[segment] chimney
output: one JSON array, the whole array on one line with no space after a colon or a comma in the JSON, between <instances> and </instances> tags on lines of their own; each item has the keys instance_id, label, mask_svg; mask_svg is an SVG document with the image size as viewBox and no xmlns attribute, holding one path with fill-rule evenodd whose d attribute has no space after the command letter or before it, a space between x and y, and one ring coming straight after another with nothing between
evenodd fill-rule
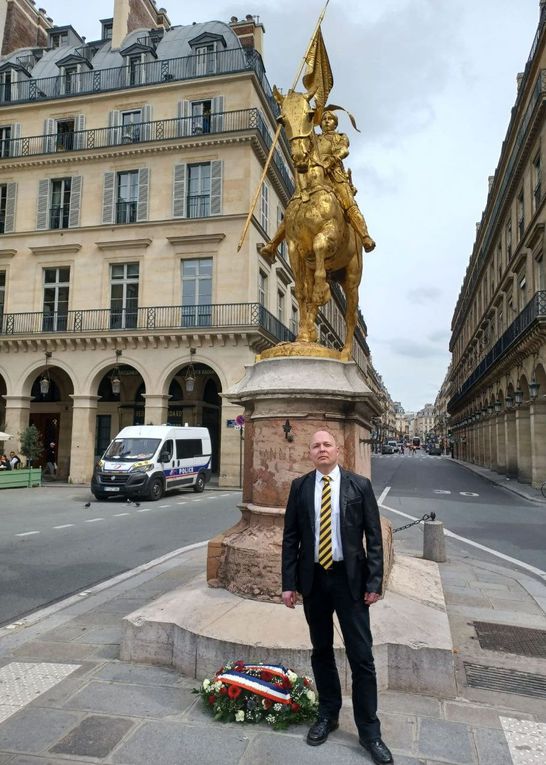
<instances>
[{"instance_id":1,"label":"chimney","mask_svg":"<svg viewBox=\"0 0 546 765\"><path fill-rule=\"evenodd\" d=\"M34 0L0 0L0 33L2 41L1 55L7 55L19 48L30 47L47 47L47 29L53 26L51 19L47 17L45 9L36 9Z\"/></svg>"},{"instance_id":2,"label":"chimney","mask_svg":"<svg viewBox=\"0 0 546 765\"><path fill-rule=\"evenodd\" d=\"M518 93L519 91L524 77L524 73L521 72L516 75L517 91Z\"/></svg>"},{"instance_id":3,"label":"chimney","mask_svg":"<svg viewBox=\"0 0 546 765\"><path fill-rule=\"evenodd\" d=\"M492 175L488 177L488 191L490 192L492 188L494 181L495 176L493 175Z\"/></svg>"},{"instance_id":4,"label":"chimney","mask_svg":"<svg viewBox=\"0 0 546 765\"><path fill-rule=\"evenodd\" d=\"M157 9L155 0L114 0L114 10L112 36L112 49L119 49L127 35L136 29L142 28L147 29L161 27L165 29L170 29L170 23L165 8Z\"/></svg>"},{"instance_id":5,"label":"chimney","mask_svg":"<svg viewBox=\"0 0 546 765\"><path fill-rule=\"evenodd\" d=\"M232 16L229 25L238 37L243 47L254 49L263 57L263 38L265 30L258 17L247 14L244 20L238 20L236 16Z\"/></svg>"}]
</instances>

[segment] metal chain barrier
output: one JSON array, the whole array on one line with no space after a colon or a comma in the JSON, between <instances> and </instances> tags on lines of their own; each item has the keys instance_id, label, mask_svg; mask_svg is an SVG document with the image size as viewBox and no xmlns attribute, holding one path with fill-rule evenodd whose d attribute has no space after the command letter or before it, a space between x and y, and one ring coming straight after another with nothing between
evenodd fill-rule
<instances>
[{"instance_id":1,"label":"metal chain barrier","mask_svg":"<svg viewBox=\"0 0 546 765\"><path fill-rule=\"evenodd\" d=\"M433 512L429 514L425 514L420 518L412 522L400 527L393 529L393 534L399 531L404 530L425 521L429 520L434 521L437 515Z\"/></svg>"}]
</instances>

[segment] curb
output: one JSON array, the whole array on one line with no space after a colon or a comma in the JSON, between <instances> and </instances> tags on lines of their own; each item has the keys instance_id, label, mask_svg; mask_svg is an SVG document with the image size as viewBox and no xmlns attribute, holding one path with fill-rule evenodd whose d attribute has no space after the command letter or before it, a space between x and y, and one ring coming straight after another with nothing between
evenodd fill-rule
<instances>
[{"instance_id":1,"label":"curb","mask_svg":"<svg viewBox=\"0 0 546 765\"><path fill-rule=\"evenodd\" d=\"M488 475L483 473L473 465L457 459L449 458L454 462L472 472L476 475L480 476L492 484L508 491L522 498L541 506L546 506L546 500L539 497L533 497L513 486L504 483ZM505 478L506 481L510 481L513 479Z\"/></svg>"}]
</instances>

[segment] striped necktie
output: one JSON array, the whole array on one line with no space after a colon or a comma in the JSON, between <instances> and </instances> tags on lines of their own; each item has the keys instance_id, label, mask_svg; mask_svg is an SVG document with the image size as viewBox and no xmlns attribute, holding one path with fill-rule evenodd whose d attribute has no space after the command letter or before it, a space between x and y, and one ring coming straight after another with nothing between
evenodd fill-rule
<instances>
[{"instance_id":1,"label":"striped necktie","mask_svg":"<svg viewBox=\"0 0 546 765\"><path fill-rule=\"evenodd\" d=\"M323 485L321 501L319 540L318 563L326 570L332 568L333 562L331 517L332 515L330 477L325 475L322 477Z\"/></svg>"}]
</instances>

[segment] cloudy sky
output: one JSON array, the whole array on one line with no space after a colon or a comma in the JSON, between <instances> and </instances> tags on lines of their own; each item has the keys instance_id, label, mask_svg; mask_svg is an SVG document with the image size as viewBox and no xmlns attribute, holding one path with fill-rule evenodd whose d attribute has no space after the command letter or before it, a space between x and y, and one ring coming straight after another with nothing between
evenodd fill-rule
<instances>
[{"instance_id":1,"label":"cloudy sky","mask_svg":"<svg viewBox=\"0 0 546 765\"><path fill-rule=\"evenodd\" d=\"M362 132L357 134L342 116L340 126L351 139L351 154L346 163L352 170L360 204L378 248L366 258L360 298L374 363L394 400L401 401L406 410L416 410L433 401L448 368L451 318L475 237L475 222L479 220L486 201L488 176L494 173L516 94L516 75L525 66L537 26L540 0L331 0L322 28L336 82L330 100L352 111ZM324 0L170 0L163 1L173 25L256 14L265 26L265 62L270 82L286 90L291 84ZM72 24L80 34L94 40L100 35L99 19L113 16L113 0L95 0L89 5L68 3L64 0L43 0L44 7L57 24Z\"/></svg>"}]
</instances>

